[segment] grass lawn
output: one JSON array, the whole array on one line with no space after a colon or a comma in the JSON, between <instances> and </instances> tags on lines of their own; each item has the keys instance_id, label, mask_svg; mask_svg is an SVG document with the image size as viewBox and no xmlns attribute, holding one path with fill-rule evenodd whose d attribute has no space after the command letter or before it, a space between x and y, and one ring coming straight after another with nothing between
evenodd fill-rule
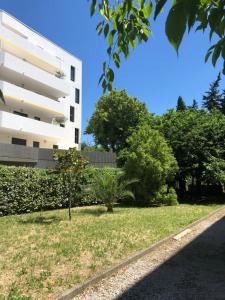
<instances>
[{"instance_id":1,"label":"grass lawn","mask_svg":"<svg viewBox=\"0 0 225 300\"><path fill-rule=\"evenodd\" d=\"M114 214L107 214L104 207L87 207L72 209L72 223L68 221L68 210L60 210L16 216L0 217L0 299L10 299L2 295L15 294L30 296L13 298L17 300L32 299L44 300L51 299L64 290L87 279L97 272L117 263L130 254L149 246L170 234L216 209L219 205L181 205L173 207L147 208L115 208Z\"/></svg>"}]
</instances>

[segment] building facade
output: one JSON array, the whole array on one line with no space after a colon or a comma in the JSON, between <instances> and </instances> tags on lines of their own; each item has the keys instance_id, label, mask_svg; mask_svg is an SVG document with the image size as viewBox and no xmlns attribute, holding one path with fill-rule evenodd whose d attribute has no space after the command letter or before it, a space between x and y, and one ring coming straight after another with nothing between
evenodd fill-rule
<instances>
[{"instance_id":1,"label":"building facade","mask_svg":"<svg viewBox=\"0 0 225 300\"><path fill-rule=\"evenodd\" d=\"M0 89L3 93L5 100L4 104L0 99L0 143L23 145L28 147L52 149L52 148L67 149L70 147L75 147L79 149L81 132L82 88L82 62L78 59L22 23L4 11L0 11Z\"/></svg>"}]
</instances>

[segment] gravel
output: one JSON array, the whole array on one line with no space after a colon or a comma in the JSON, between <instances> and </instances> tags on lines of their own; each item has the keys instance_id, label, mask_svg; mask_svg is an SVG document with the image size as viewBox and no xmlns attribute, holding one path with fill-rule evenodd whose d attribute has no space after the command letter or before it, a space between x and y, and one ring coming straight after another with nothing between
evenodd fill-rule
<instances>
[{"instance_id":1,"label":"gravel","mask_svg":"<svg viewBox=\"0 0 225 300\"><path fill-rule=\"evenodd\" d=\"M178 239L170 239L167 243L160 246L152 252L128 266L120 270L116 273L108 278L104 279L95 285L87 289L82 293L75 297L74 300L109 300L113 299L124 300L130 299L157 300L220 300L225 300L225 208L200 223L191 228L192 229Z\"/></svg>"}]
</instances>

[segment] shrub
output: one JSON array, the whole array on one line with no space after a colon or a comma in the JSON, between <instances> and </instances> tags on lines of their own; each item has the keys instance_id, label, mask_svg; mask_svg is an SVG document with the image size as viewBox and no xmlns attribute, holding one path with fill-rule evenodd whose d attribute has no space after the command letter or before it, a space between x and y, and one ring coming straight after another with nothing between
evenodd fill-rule
<instances>
[{"instance_id":1,"label":"shrub","mask_svg":"<svg viewBox=\"0 0 225 300\"><path fill-rule=\"evenodd\" d=\"M177 196L176 192L174 188L169 188L169 191L166 185L165 185L159 190L161 191L156 192L154 196L152 197L151 202L153 205L160 206L164 205L171 206L178 205Z\"/></svg>"},{"instance_id":2,"label":"shrub","mask_svg":"<svg viewBox=\"0 0 225 300\"><path fill-rule=\"evenodd\" d=\"M88 194L94 195L96 199L98 199L104 203L107 208L108 213L109 212L113 212L113 207L115 202L122 199L130 197L134 198L134 195L127 187L133 182L124 180L124 176L123 172L117 173L119 172L108 171L104 172L99 172L95 173L91 183L88 185L86 190Z\"/></svg>"},{"instance_id":3,"label":"shrub","mask_svg":"<svg viewBox=\"0 0 225 300\"><path fill-rule=\"evenodd\" d=\"M64 194L64 187L62 177L55 173L54 171L50 170L39 169L26 167L12 167L0 166L0 216L3 215L18 214L44 210L63 208L67 207L68 202ZM77 190L73 197L71 205L72 207L82 205L89 205L99 203L95 197L87 197L83 192L84 186L91 182L94 174L99 173L104 174L104 172L118 172L118 169L111 168L99 169L92 167L87 167L80 177Z\"/></svg>"},{"instance_id":4,"label":"shrub","mask_svg":"<svg viewBox=\"0 0 225 300\"><path fill-rule=\"evenodd\" d=\"M177 170L177 163L171 149L167 144L163 136L158 131L151 129L148 124L143 124L127 139L128 148L120 152L119 159L120 164L124 164L125 173L128 178L135 178L140 179L138 183L134 185L135 196L138 202L136 203L143 205L154 205L154 197L162 188L166 183L172 180Z\"/></svg>"}]
</instances>

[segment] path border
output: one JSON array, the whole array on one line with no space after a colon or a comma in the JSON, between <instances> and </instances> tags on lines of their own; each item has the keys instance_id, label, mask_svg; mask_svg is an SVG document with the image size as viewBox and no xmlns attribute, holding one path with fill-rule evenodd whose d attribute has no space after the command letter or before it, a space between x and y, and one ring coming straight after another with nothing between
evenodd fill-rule
<instances>
[{"instance_id":1,"label":"path border","mask_svg":"<svg viewBox=\"0 0 225 300\"><path fill-rule=\"evenodd\" d=\"M197 220L183 228L173 233L167 237L154 244L147 248L138 252L130 257L123 260L118 264L103 271L98 273L94 276L83 283L79 285L65 291L55 298L53 299L56 300L70 300L74 298L76 296L81 293L86 289L94 285L99 282L103 279L110 276L118 271L141 258L155 250L158 247L170 240L177 235L182 232L188 229L193 227L198 224L202 222L221 211L225 209L225 206L223 206L211 212L205 216Z\"/></svg>"}]
</instances>

